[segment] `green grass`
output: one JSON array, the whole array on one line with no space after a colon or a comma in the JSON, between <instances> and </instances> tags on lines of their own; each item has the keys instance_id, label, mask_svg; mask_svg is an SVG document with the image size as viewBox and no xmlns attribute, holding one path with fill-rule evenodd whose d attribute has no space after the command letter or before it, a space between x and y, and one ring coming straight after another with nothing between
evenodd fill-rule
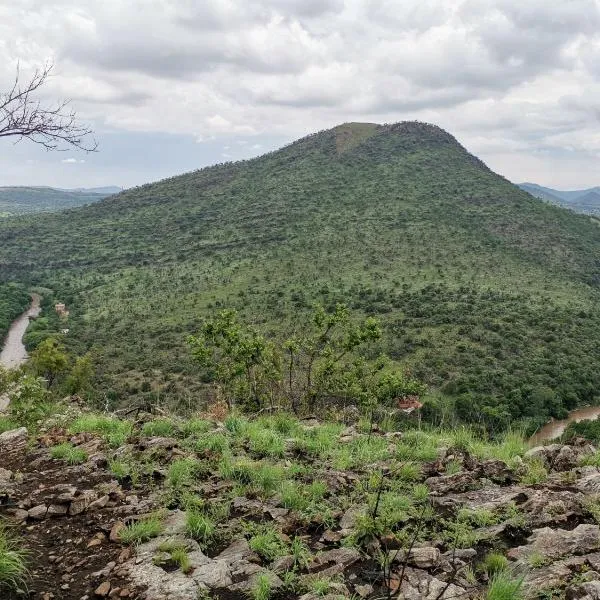
<instances>
[{"instance_id":1,"label":"green grass","mask_svg":"<svg viewBox=\"0 0 600 600\"><path fill-rule=\"evenodd\" d=\"M193 566L189 557L187 547L183 544L171 541L167 541L160 545L158 549L161 552L167 553L169 556L169 562L179 568L184 574L188 574L192 571Z\"/></svg>"},{"instance_id":2,"label":"green grass","mask_svg":"<svg viewBox=\"0 0 600 600\"><path fill-rule=\"evenodd\" d=\"M523 590L523 577L514 576L508 571L501 571L493 576L490 581L486 594L486 600L524 600L525 596Z\"/></svg>"},{"instance_id":3,"label":"green grass","mask_svg":"<svg viewBox=\"0 0 600 600\"><path fill-rule=\"evenodd\" d=\"M112 447L118 447L124 444L130 435L132 430L132 426L131 422L119 419L115 417L93 414L86 414L79 417L69 425L69 432L74 434L83 433L94 433L102 436L108 443Z\"/></svg>"},{"instance_id":4,"label":"green grass","mask_svg":"<svg viewBox=\"0 0 600 600\"><path fill-rule=\"evenodd\" d=\"M160 535L163 529L163 525L162 520L159 516L153 515L137 521L132 522L119 532L119 538L122 543L130 545L138 545Z\"/></svg>"},{"instance_id":5,"label":"green grass","mask_svg":"<svg viewBox=\"0 0 600 600\"><path fill-rule=\"evenodd\" d=\"M264 525L257 528L255 533L249 538L249 547L267 562L271 562L278 558L287 555L289 549L281 538L279 532L274 528L268 525Z\"/></svg>"},{"instance_id":6,"label":"green grass","mask_svg":"<svg viewBox=\"0 0 600 600\"><path fill-rule=\"evenodd\" d=\"M257 576L255 581L252 586L249 593L249 597L253 600L269 600L273 592L272 587L271 578L266 574L262 573Z\"/></svg>"},{"instance_id":7,"label":"green grass","mask_svg":"<svg viewBox=\"0 0 600 600\"><path fill-rule=\"evenodd\" d=\"M29 575L27 564L28 553L18 540L2 521L0 521L0 590L16 591L25 589Z\"/></svg>"},{"instance_id":8,"label":"green grass","mask_svg":"<svg viewBox=\"0 0 600 600\"><path fill-rule=\"evenodd\" d=\"M482 564L481 565L482 570L491 578L507 570L509 564L508 559L504 555L497 552L491 552L486 555Z\"/></svg>"},{"instance_id":9,"label":"green grass","mask_svg":"<svg viewBox=\"0 0 600 600\"><path fill-rule=\"evenodd\" d=\"M82 449L75 447L69 443L64 443L50 448L50 454L53 459L63 460L65 462L70 465L76 465L85 462L88 458L87 453Z\"/></svg>"},{"instance_id":10,"label":"green grass","mask_svg":"<svg viewBox=\"0 0 600 600\"><path fill-rule=\"evenodd\" d=\"M142 435L149 437L170 437L176 434L177 429L174 423L168 419L155 419L157 420L150 421L144 424L142 428Z\"/></svg>"},{"instance_id":11,"label":"green grass","mask_svg":"<svg viewBox=\"0 0 600 600\"><path fill-rule=\"evenodd\" d=\"M210 544L214 537L216 532L216 525L213 519L206 514L195 510L189 510L186 514L186 532L190 537L199 542L202 547L206 547Z\"/></svg>"}]
</instances>

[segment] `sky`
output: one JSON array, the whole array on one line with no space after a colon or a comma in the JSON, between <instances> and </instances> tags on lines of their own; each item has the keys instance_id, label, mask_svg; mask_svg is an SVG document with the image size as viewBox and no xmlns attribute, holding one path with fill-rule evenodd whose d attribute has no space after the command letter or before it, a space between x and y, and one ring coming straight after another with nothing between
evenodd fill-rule
<instances>
[{"instance_id":1,"label":"sky","mask_svg":"<svg viewBox=\"0 0 600 600\"><path fill-rule=\"evenodd\" d=\"M564 190L600 185L600 0L101 0L0 0L0 94L9 88L18 63L22 79L49 60L54 64L53 76L39 92L44 105L68 98L82 123L94 129L99 152L48 152L29 142L0 138L0 185L48 185L60 187L133 186L211 164L260 155L314 131L350 121L388 122L417 120L439 124L496 171L513 181L531 181Z\"/></svg>"}]
</instances>

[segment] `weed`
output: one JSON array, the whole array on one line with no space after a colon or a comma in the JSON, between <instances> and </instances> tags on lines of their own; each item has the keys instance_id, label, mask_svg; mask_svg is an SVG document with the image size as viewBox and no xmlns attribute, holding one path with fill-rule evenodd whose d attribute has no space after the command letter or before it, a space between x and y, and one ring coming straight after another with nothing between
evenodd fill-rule
<instances>
[{"instance_id":1,"label":"weed","mask_svg":"<svg viewBox=\"0 0 600 600\"><path fill-rule=\"evenodd\" d=\"M62 460L70 465L74 465L84 463L88 458L87 453L83 450L74 446L69 443L62 443L62 444L55 446L50 449L50 454L52 458Z\"/></svg>"},{"instance_id":2,"label":"weed","mask_svg":"<svg viewBox=\"0 0 600 600\"><path fill-rule=\"evenodd\" d=\"M486 600L521 600L525 597L522 590L523 584L523 577L514 576L510 571L505 570L495 574L490 581L486 594Z\"/></svg>"},{"instance_id":3,"label":"weed","mask_svg":"<svg viewBox=\"0 0 600 600\"><path fill-rule=\"evenodd\" d=\"M528 485L534 485L545 482L548 477L548 472L543 462L538 459L534 459L525 463L525 471L520 479L521 483Z\"/></svg>"},{"instance_id":4,"label":"weed","mask_svg":"<svg viewBox=\"0 0 600 600\"><path fill-rule=\"evenodd\" d=\"M15 537L13 537L8 528L0 521L0 590L4 588L10 590L17 591L25 588L28 577L28 571L26 561L27 557L27 553L24 549L20 547Z\"/></svg>"},{"instance_id":5,"label":"weed","mask_svg":"<svg viewBox=\"0 0 600 600\"><path fill-rule=\"evenodd\" d=\"M144 424L142 428L142 435L149 437L172 437L176 432L176 426L171 420L163 418L161 419L155 419Z\"/></svg>"},{"instance_id":6,"label":"weed","mask_svg":"<svg viewBox=\"0 0 600 600\"><path fill-rule=\"evenodd\" d=\"M184 544L172 541L168 541L161 544L158 548L159 551L169 555L169 559L167 562L181 569L182 572L186 574L190 573L193 567L189 557L186 545ZM154 564L164 564L164 561L159 557L155 557Z\"/></svg>"},{"instance_id":7,"label":"weed","mask_svg":"<svg viewBox=\"0 0 600 600\"><path fill-rule=\"evenodd\" d=\"M286 555L288 551L287 547L281 538L277 530L270 526L266 525L255 527L254 533L249 540L249 547L266 561L271 562L276 559Z\"/></svg>"},{"instance_id":8,"label":"weed","mask_svg":"<svg viewBox=\"0 0 600 600\"><path fill-rule=\"evenodd\" d=\"M120 541L126 544L135 545L145 542L160 535L163 528L162 519L157 515L153 515L134 522L128 525L118 533Z\"/></svg>"},{"instance_id":9,"label":"weed","mask_svg":"<svg viewBox=\"0 0 600 600\"><path fill-rule=\"evenodd\" d=\"M259 457L270 457L274 458L283 457L285 452L285 444L281 435L273 431L254 426L248 428L248 444L250 452Z\"/></svg>"},{"instance_id":10,"label":"weed","mask_svg":"<svg viewBox=\"0 0 600 600\"><path fill-rule=\"evenodd\" d=\"M189 536L198 542L201 546L205 548L209 546L215 536L216 528L215 522L207 514L194 510L189 510L186 515L186 531Z\"/></svg>"},{"instance_id":11,"label":"weed","mask_svg":"<svg viewBox=\"0 0 600 600\"><path fill-rule=\"evenodd\" d=\"M271 579L268 574L264 573L260 573L256 578L249 592L249 595L252 600L267 600L271 597L272 591L272 586Z\"/></svg>"},{"instance_id":12,"label":"weed","mask_svg":"<svg viewBox=\"0 0 600 600\"><path fill-rule=\"evenodd\" d=\"M508 568L508 559L502 554L495 552L491 552L487 554L481 566L482 570L490 577L492 577Z\"/></svg>"},{"instance_id":13,"label":"weed","mask_svg":"<svg viewBox=\"0 0 600 600\"><path fill-rule=\"evenodd\" d=\"M131 433L132 429L132 424L128 421L105 415L88 414L80 416L70 424L69 431L74 434L83 433L94 433L100 435L111 447L115 448L124 444Z\"/></svg>"},{"instance_id":14,"label":"weed","mask_svg":"<svg viewBox=\"0 0 600 600\"><path fill-rule=\"evenodd\" d=\"M170 486L176 489L180 489L184 487L189 486L194 482L195 477L202 469L202 463L195 459L191 458L182 458L173 461L169 467L167 474L167 481Z\"/></svg>"}]
</instances>

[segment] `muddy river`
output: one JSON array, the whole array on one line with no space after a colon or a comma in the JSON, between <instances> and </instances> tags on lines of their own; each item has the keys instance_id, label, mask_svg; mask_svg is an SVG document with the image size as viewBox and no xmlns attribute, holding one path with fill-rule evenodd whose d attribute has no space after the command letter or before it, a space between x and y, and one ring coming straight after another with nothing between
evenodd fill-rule
<instances>
[{"instance_id":1,"label":"muddy river","mask_svg":"<svg viewBox=\"0 0 600 600\"><path fill-rule=\"evenodd\" d=\"M15 368L20 366L27 360L28 356L27 352L23 343L23 337L28 326L30 318L38 316L40 312L40 296L36 294L32 294L32 303L28 310L26 311L12 323L0 354L0 365L6 368Z\"/></svg>"},{"instance_id":2,"label":"muddy river","mask_svg":"<svg viewBox=\"0 0 600 600\"><path fill-rule=\"evenodd\" d=\"M537 431L529 440L532 446L540 445L544 442L560 437L570 422L579 422L583 420L594 420L600 416L600 406L593 406L579 409L570 412L568 418L561 420L554 420L549 422Z\"/></svg>"}]
</instances>

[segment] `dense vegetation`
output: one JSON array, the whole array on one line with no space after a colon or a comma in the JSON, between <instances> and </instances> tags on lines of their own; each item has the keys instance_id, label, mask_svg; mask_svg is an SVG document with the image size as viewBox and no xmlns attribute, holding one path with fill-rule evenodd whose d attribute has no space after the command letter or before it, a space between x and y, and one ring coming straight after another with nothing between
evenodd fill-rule
<instances>
[{"instance_id":1,"label":"dense vegetation","mask_svg":"<svg viewBox=\"0 0 600 600\"><path fill-rule=\"evenodd\" d=\"M595 367L600 356L600 320L598 302L600 227L590 219L538 201L490 170L441 129L413 122L386 126L351 124L309 136L279 151L251 161L220 165L130 190L96 204L57 215L8 219L0 223L0 280L48 286L71 310L65 342L76 355L92 352L103 401L118 402L144 397L154 402L174 401L194 407L203 385L185 339L200 330L203 320L224 308L236 309L242 322L252 323L268 340L285 339L302 331L316 302L332 310L341 301L357 312L380 317L383 333L370 358L384 352L440 393L429 399L427 415L440 421L455 406L461 418L498 428L518 419L544 420L580 403L592 402L600 378Z\"/></svg>"},{"instance_id":2,"label":"dense vegetation","mask_svg":"<svg viewBox=\"0 0 600 600\"><path fill-rule=\"evenodd\" d=\"M25 310L31 300L24 287L16 284L0 284L0 342L3 340L12 321Z\"/></svg>"},{"instance_id":3,"label":"dense vegetation","mask_svg":"<svg viewBox=\"0 0 600 600\"><path fill-rule=\"evenodd\" d=\"M99 201L114 193L114 191L70 190L63 190L47 187L36 187L14 186L12 187L0 187L0 217L12 215L59 210L81 206Z\"/></svg>"}]
</instances>

